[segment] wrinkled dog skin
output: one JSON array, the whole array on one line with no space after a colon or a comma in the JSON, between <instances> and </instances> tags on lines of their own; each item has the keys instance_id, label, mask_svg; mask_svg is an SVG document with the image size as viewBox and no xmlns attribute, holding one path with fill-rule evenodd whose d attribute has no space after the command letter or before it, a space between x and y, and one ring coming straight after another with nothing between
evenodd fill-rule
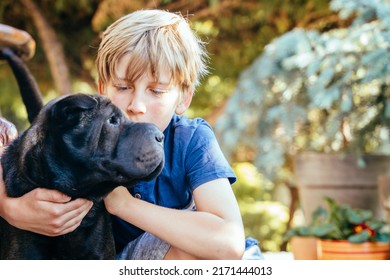
<instances>
[{"instance_id":1,"label":"wrinkled dog skin","mask_svg":"<svg viewBox=\"0 0 390 280\"><path fill-rule=\"evenodd\" d=\"M110 216L104 207L103 197L120 184L130 188L137 180L151 180L160 173L164 163L163 144L163 135L155 125L143 123L135 123L128 120L121 111L106 98L99 95L73 94L49 102L41 111L30 127L6 149L1 160L8 196L19 197L37 187L44 187L58 190L73 198L85 198L93 201L94 205L81 224L74 232L59 237L50 237L33 233L15 228L0 218L0 259L113 259L115 255L113 236L111 230Z\"/></svg>"}]
</instances>

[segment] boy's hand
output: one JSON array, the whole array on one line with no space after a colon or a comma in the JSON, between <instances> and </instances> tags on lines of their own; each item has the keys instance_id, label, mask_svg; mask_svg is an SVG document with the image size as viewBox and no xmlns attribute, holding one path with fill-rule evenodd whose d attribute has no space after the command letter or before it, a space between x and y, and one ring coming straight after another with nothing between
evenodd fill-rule
<instances>
[{"instance_id":1,"label":"boy's hand","mask_svg":"<svg viewBox=\"0 0 390 280\"><path fill-rule=\"evenodd\" d=\"M49 236L56 236L65 234L74 231L80 224L82 220L94 203L84 199L78 199L70 201L71 198L57 191L42 188L36 189L18 198L12 198L7 196L3 179L3 171L0 165L0 214L7 222L16 227L22 229Z\"/></svg>"}]
</instances>

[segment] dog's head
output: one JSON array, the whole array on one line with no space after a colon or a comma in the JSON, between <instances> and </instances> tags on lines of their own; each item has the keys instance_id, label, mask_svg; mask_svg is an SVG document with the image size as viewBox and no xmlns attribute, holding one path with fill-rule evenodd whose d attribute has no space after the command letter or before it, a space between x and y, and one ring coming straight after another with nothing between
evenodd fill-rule
<instances>
[{"instance_id":1,"label":"dog's head","mask_svg":"<svg viewBox=\"0 0 390 280\"><path fill-rule=\"evenodd\" d=\"M105 97L98 95L75 94L56 99L48 103L42 110L32 125L22 136L19 157L19 163L27 180L34 184L44 187L57 189L72 197L101 198L118 185L132 186L138 180L149 180L157 176L162 169L164 163L163 140L164 136L160 130L153 124L131 122L118 107L114 105Z\"/></svg>"}]
</instances>

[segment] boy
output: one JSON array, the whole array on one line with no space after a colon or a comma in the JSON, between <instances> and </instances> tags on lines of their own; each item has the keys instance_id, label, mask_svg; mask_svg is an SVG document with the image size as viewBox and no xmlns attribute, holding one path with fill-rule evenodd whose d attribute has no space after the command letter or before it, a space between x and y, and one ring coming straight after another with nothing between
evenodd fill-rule
<instances>
[{"instance_id":1,"label":"boy","mask_svg":"<svg viewBox=\"0 0 390 280\"><path fill-rule=\"evenodd\" d=\"M98 87L100 93L106 95L134 121L155 123L165 134L165 167L157 179L150 182L141 182L129 191L123 187L118 187L105 200L106 208L113 215L113 224L119 259L239 259L243 256L245 242L241 216L230 184L236 180L234 173L223 156L211 128L205 121L198 119L191 120L181 116L188 108L199 80L207 72L205 64L206 55L203 43L193 34L187 22L181 15L159 10L145 10L135 12L123 17L111 25L104 33L98 52L96 61L99 78ZM90 206L87 201L79 200L66 203L69 199L54 192L52 202L46 202L46 207L50 208L55 207L60 208L52 217L60 226L48 235L62 234L76 228ZM7 213L0 205L0 214L14 225L26 220L22 214ZM45 209L33 201L28 205L41 214ZM48 231L47 224L41 227L35 225L34 230L38 228L37 232ZM18 207L13 203L15 210L26 208L25 200L20 199L23 206ZM9 199L2 194L0 198L7 205ZM61 223L68 224L64 228ZM37 191L37 196L43 191Z\"/></svg>"}]
</instances>

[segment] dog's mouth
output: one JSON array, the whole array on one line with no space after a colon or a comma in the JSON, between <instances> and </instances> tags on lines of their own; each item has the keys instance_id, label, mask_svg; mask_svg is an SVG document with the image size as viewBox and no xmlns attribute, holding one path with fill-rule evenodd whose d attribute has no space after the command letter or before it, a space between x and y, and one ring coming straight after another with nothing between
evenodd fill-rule
<instances>
[{"instance_id":1,"label":"dog's mouth","mask_svg":"<svg viewBox=\"0 0 390 280\"><path fill-rule=\"evenodd\" d=\"M159 164L149 175L142 179L148 181L153 179L158 176L161 172L164 166L164 159L163 157Z\"/></svg>"},{"instance_id":2,"label":"dog's mouth","mask_svg":"<svg viewBox=\"0 0 390 280\"><path fill-rule=\"evenodd\" d=\"M127 187L129 187L133 185L138 181L149 181L157 177L161 172L163 168L164 164L164 160L163 156L162 159L156 165L151 168L150 164L147 168L142 168L143 172L138 172L138 175L133 175L135 174L128 175L129 173L125 170L121 169L121 168L117 170L117 175L116 177L119 182L117 182L124 185Z\"/></svg>"}]
</instances>

